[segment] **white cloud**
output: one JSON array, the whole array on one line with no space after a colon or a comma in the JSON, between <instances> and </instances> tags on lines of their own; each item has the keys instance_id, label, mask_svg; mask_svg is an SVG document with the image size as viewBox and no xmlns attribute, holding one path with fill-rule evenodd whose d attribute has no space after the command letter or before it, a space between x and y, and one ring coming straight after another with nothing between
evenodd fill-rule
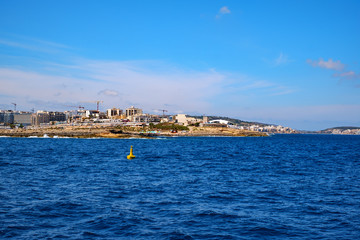
<instances>
[{"instance_id":1,"label":"white cloud","mask_svg":"<svg viewBox=\"0 0 360 240\"><path fill-rule=\"evenodd\" d=\"M274 64L277 66L288 63L289 61L288 56L284 54L281 52L278 57L274 60Z\"/></svg>"},{"instance_id":2,"label":"white cloud","mask_svg":"<svg viewBox=\"0 0 360 240\"><path fill-rule=\"evenodd\" d=\"M55 69L53 73L49 72L45 73L21 70L13 68L0 68L0 96L0 100L5 103L14 99L25 108L30 109L34 107L38 109L64 105L76 105L82 102L100 100L104 101L102 106L103 110L114 106L123 108L133 105L140 107L147 111L163 108L170 112L207 113L213 109L214 103L218 104L241 95L245 98L251 95L258 95L272 97L292 93L294 89L263 80L256 80L249 77L218 72L212 69L204 71L183 70L165 63L154 61L98 61L83 59L65 65L49 63ZM46 106L40 105L46 103Z\"/></svg>"},{"instance_id":3,"label":"white cloud","mask_svg":"<svg viewBox=\"0 0 360 240\"><path fill-rule=\"evenodd\" d=\"M227 6L222 6L224 7L221 7L217 15L216 14L216 18L220 18L221 16L226 14L230 14L231 12Z\"/></svg>"},{"instance_id":4,"label":"white cloud","mask_svg":"<svg viewBox=\"0 0 360 240\"><path fill-rule=\"evenodd\" d=\"M349 70L345 71L345 64L341 63L338 59L338 61L334 61L331 59L327 60L329 61L323 61L325 60L321 59L318 61L313 61L309 59L306 62L314 67L319 67L334 70L338 71L331 76L339 78L341 80L351 80L352 84L357 88L359 87L358 80L359 78L360 80L360 74L357 74L353 71Z\"/></svg>"},{"instance_id":5,"label":"white cloud","mask_svg":"<svg viewBox=\"0 0 360 240\"><path fill-rule=\"evenodd\" d=\"M26 63L21 67L0 67L0 102L4 105L11 107L10 102L17 102L19 110L30 110L31 108L49 110L63 110L70 109L66 106L77 106L87 102L99 100L104 102L100 106L100 110L115 107L125 108L132 105L143 108L145 112L150 112L154 109L166 109L170 113L221 114L224 109L224 114L231 116L237 109L250 104L260 98L268 100L272 98L280 99L281 95L293 93L294 89L261 79L260 80L234 73L219 72L213 69L202 71L190 70L159 61L102 61L85 59L72 56L70 61L68 57L55 62L47 61L37 61L35 65L31 60L22 59ZM27 46L19 45L15 42L6 44L19 48L27 48ZM283 53L279 57L279 62L283 62L286 57ZM42 51L42 45L39 49L30 47L29 50L36 51ZM228 102L231 106L230 112L225 112L228 107ZM95 107L95 104L87 104L87 108ZM57 44L43 44L47 46L52 45L57 49ZM15 61L17 56L13 56Z\"/></svg>"},{"instance_id":6,"label":"white cloud","mask_svg":"<svg viewBox=\"0 0 360 240\"><path fill-rule=\"evenodd\" d=\"M199 110L206 111L209 105L207 99L212 97L218 93L221 89L218 85L225 79L225 75L213 71L203 72L183 71L179 70L175 72L154 72L150 69L143 66L139 67L136 63L92 61L85 60L81 62L76 63L77 67L76 70L82 70L81 77L65 77L54 75L8 68L0 68L0 95L5 95L10 94L12 99L17 99L20 105L26 106L29 109L33 107L41 108L43 106L34 106L29 103L39 101L46 102L50 99L58 103L71 103L75 104L79 102L94 100L95 96L99 96L104 102L104 107L109 107L118 106L123 108L133 104L148 110L155 109L165 106L163 104L171 104L171 111L185 111L194 112ZM64 68L63 72L69 73L69 68ZM6 101L11 101L8 97ZM61 72L58 68L57 73Z\"/></svg>"},{"instance_id":7,"label":"white cloud","mask_svg":"<svg viewBox=\"0 0 360 240\"><path fill-rule=\"evenodd\" d=\"M112 96L119 96L119 92L115 91L116 90L105 89L101 91L97 94L99 95Z\"/></svg>"},{"instance_id":8,"label":"white cloud","mask_svg":"<svg viewBox=\"0 0 360 240\"><path fill-rule=\"evenodd\" d=\"M224 7L220 8L219 13L224 14L230 14L231 12L227 6L222 6Z\"/></svg>"},{"instance_id":9,"label":"white cloud","mask_svg":"<svg viewBox=\"0 0 360 240\"><path fill-rule=\"evenodd\" d=\"M348 80L360 78L360 75L355 73L354 71L346 71L348 72L336 73L332 75L335 77L339 77L344 79L348 79Z\"/></svg>"},{"instance_id":10,"label":"white cloud","mask_svg":"<svg viewBox=\"0 0 360 240\"><path fill-rule=\"evenodd\" d=\"M246 77L239 77L241 78L236 78L232 81L236 81L236 84L231 84L225 85L223 86L226 94L240 94L243 96L260 94L260 95L269 97L270 96L276 96L289 94L295 92L296 90L292 88L267 81L250 79Z\"/></svg>"},{"instance_id":11,"label":"white cloud","mask_svg":"<svg viewBox=\"0 0 360 240\"><path fill-rule=\"evenodd\" d=\"M10 47L17 48L25 49L30 51L34 51L48 53L59 53L57 52L70 48L65 45L55 43L46 41L36 40L38 39L25 38L26 41L22 41L20 42L15 40L1 39L0 37L0 45L5 45Z\"/></svg>"},{"instance_id":12,"label":"white cloud","mask_svg":"<svg viewBox=\"0 0 360 240\"><path fill-rule=\"evenodd\" d=\"M330 69L338 71L342 71L344 69L345 65L338 60L339 61L334 61L331 59L327 60L329 61L324 61L321 57L318 61L314 61L309 59L308 58L307 63L313 66L314 67L318 67L323 68Z\"/></svg>"}]
</instances>

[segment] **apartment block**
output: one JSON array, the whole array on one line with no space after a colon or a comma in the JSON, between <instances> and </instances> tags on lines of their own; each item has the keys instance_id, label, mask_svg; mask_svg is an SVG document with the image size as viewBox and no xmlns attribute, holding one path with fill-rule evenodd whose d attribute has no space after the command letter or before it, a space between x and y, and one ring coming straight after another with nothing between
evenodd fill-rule
<instances>
[{"instance_id":1,"label":"apartment block","mask_svg":"<svg viewBox=\"0 0 360 240\"><path fill-rule=\"evenodd\" d=\"M128 118L135 115L140 114L144 113L143 112L142 109L138 108L135 108L134 106L130 106L132 107L126 109L126 117Z\"/></svg>"}]
</instances>

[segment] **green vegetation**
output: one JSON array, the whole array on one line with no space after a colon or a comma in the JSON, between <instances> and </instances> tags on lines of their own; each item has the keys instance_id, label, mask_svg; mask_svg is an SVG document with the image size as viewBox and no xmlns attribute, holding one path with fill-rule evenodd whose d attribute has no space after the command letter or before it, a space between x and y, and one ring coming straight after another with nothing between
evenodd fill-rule
<instances>
[{"instance_id":1,"label":"green vegetation","mask_svg":"<svg viewBox=\"0 0 360 240\"><path fill-rule=\"evenodd\" d=\"M118 126L114 127L109 131L112 133L118 134L136 132L142 132L148 130L152 131L155 130L167 130L171 131L172 130L177 131L181 131L185 130L188 131L189 129L188 127L171 123L160 123L155 125L154 123L149 123L149 125L147 127L146 125L134 127L126 126Z\"/></svg>"},{"instance_id":2,"label":"green vegetation","mask_svg":"<svg viewBox=\"0 0 360 240\"><path fill-rule=\"evenodd\" d=\"M139 127L123 126L115 126L117 127L113 127L118 130L119 133L121 130L121 134L123 132L136 132L140 130L140 128Z\"/></svg>"},{"instance_id":3,"label":"green vegetation","mask_svg":"<svg viewBox=\"0 0 360 240\"><path fill-rule=\"evenodd\" d=\"M163 130L189 130L189 128L185 126L175 124L165 123L161 123L154 125L155 130L156 129Z\"/></svg>"}]
</instances>

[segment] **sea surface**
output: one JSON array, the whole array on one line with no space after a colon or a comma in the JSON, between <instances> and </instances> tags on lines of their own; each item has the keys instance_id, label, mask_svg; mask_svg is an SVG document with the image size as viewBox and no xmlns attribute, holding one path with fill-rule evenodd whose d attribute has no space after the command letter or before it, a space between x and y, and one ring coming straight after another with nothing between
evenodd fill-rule
<instances>
[{"instance_id":1,"label":"sea surface","mask_svg":"<svg viewBox=\"0 0 360 240\"><path fill-rule=\"evenodd\" d=\"M314 135L275 135L270 137L183 137L148 139L89 139L53 138L0 138L0 238L23 239L360 239L360 136ZM131 144L134 149L135 160L126 160Z\"/></svg>"}]
</instances>

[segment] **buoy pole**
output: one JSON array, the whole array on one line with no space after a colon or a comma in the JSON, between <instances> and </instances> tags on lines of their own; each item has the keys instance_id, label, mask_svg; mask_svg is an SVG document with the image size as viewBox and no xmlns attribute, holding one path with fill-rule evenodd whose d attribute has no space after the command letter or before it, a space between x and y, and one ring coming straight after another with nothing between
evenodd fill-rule
<instances>
[{"instance_id":1,"label":"buoy pole","mask_svg":"<svg viewBox=\"0 0 360 240\"><path fill-rule=\"evenodd\" d=\"M135 155L133 155L133 146L131 146L130 151L130 153L127 157L127 159L134 159L135 157Z\"/></svg>"}]
</instances>

